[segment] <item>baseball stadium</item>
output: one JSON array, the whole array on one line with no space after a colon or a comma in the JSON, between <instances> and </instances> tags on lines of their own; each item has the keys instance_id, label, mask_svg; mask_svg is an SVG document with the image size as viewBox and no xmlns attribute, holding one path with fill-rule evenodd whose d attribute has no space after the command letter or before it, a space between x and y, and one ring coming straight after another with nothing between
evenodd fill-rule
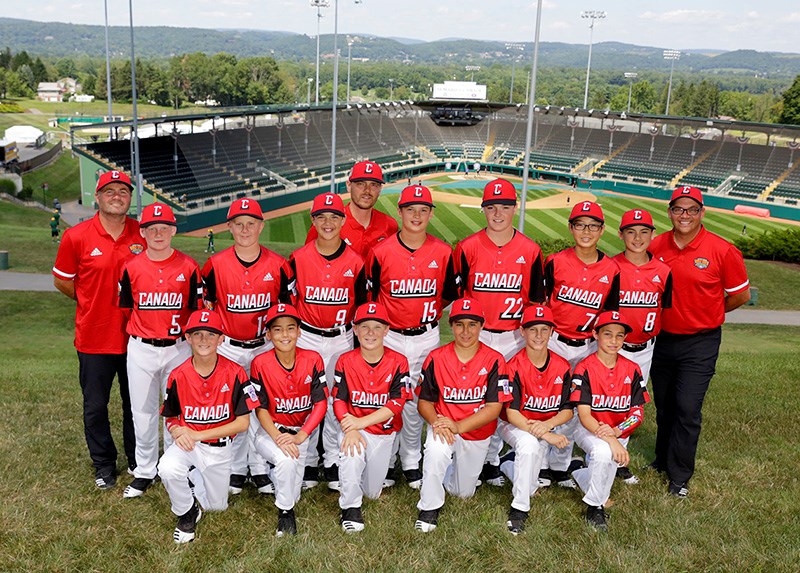
<instances>
[{"instance_id":1,"label":"baseball stadium","mask_svg":"<svg viewBox=\"0 0 800 573\"><path fill-rule=\"evenodd\" d=\"M53 209L5 197L0 200L0 399L3 403L0 496L0 571L404 571L465 572L538 570L545 571L795 571L800 560L797 468L800 455L793 433L800 402L787 387L800 378L797 243L800 221L800 125L548 105L507 104L480 98L382 99L313 104L309 77L308 103L242 106L125 117L72 124L62 136L80 196L63 211L69 234L91 222L95 211L109 208L102 194L112 171L121 173L131 200L128 216L141 219L131 254L150 246L147 231L164 222L177 230L171 242L206 283L221 251L242 244L235 219L264 219L257 244L292 262L273 268L268 280L294 265L311 232L325 232L315 220L320 197L333 192L347 206L357 164L373 162L383 169L376 209L403 225L408 188L429 190L433 205L427 231L455 253L464 240L489 227L488 183L504 178L515 189L513 227L537 243L544 261L577 245L579 235L599 230L597 263L631 249L623 233L631 212L651 214L654 240L680 226L679 219L702 212L702 226L732 250L719 273L747 274L738 284L697 284L670 283L671 294L693 310L679 318L696 330L663 332L675 355L661 356L661 363L693 370L696 348L680 354L693 336L720 335L695 421L700 438L690 484L667 475L667 461L658 462L659 428L652 380L627 450L634 481L615 478L599 529L583 516L582 484L540 486L531 497L524 528L511 529L512 477L489 481L482 475L471 497L449 495L432 529L419 528L421 495L400 466L377 499L364 498L361 529L347 531L344 509L321 464L317 486L304 487L297 501L297 530L275 536L276 495L249 475L229 497L227 509L194 516L188 544L178 540L182 516L163 479L147 477L146 490L128 494L139 476L123 449L124 401L118 381L105 397L118 454L113 478L106 483L87 455L86 395L81 392L87 361L77 342L75 294L62 283L80 279L61 268L66 240L40 232ZM172 340L131 335L161 351L190 334L187 326ZM456 339L447 308L439 316L442 346ZM737 308L720 310L725 324L709 326L706 316L737 295ZM703 273L712 257L704 252L691 255L688 273ZM127 273L113 282L132 300L136 286ZM598 204L604 219L581 216L576 206ZM774 239L787 244L756 258L756 246ZM390 329L412 337L438 327L420 323L418 328ZM234 440L222 438L201 442L215 453ZM324 342L329 329L312 327L304 335ZM266 341L259 322L259 340L241 337L242 350ZM276 432L296 436L300 429L274 423ZM117 335L99 326L91 337L112 339ZM187 261L179 279L196 272ZM199 506L192 481L191 512ZM249 202L257 203L257 216L245 212ZM554 279L543 263L542 282ZM581 346L583 341L566 337L565 345ZM56 172L50 163L36 171Z\"/></svg>"}]
</instances>

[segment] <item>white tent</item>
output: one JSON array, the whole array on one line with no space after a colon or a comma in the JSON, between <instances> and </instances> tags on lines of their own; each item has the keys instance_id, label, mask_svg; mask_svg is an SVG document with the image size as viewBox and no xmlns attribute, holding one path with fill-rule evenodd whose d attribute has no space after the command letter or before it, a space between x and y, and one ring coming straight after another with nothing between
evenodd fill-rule
<instances>
[{"instance_id":1,"label":"white tent","mask_svg":"<svg viewBox=\"0 0 800 573\"><path fill-rule=\"evenodd\" d=\"M7 140L16 141L18 145L25 145L34 144L44 141L44 132L41 130L32 126L18 125L6 128L4 138Z\"/></svg>"}]
</instances>

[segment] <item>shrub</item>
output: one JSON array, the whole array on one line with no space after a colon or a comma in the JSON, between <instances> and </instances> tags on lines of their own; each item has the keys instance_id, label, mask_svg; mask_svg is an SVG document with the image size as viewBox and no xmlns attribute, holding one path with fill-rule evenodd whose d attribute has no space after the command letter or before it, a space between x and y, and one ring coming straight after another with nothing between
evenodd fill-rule
<instances>
[{"instance_id":1,"label":"shrub","mask_svg":"<svg viewBox=\"0 0 800 573\"><path fill-rule=\"evenodd\" d=\"M772 230L753 236L744 236L735 238L735 244L742 252L745 258L751 259L779 261L791 263L800 263L800 229L794 228L779 230Z\"/></svg>"},{"instance_id":2,"label":"shrub","mask_svg":"<svg viewBox=\"0 0 800 573\"><path fill-rule=\"evenodd\" d=\"M13 181L6 179L0 179L0 193L5 193L9 194L13 196L16 191L16 187Z\"/></svg>"},{"instance_id":3,"label":"shrub","mask_svg":"<svg viewBox=\"0 0 800 573\"><path fill-rule=\"evenodd\" d=\"M18 198L22 200L27 200L31 198L33 194L33 188L28 185L24 185L21 191L17 195Z\"/></svg>"}]
</instances>

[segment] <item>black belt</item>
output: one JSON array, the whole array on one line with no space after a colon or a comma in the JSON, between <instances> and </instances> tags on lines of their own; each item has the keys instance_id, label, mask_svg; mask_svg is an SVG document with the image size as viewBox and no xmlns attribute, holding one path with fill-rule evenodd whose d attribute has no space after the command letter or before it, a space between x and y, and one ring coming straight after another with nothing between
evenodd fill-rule
<instances>
[{"instance_id":1,"label":"black belt","mask_svg":"<svg viewBox=\"0 0 800 573\"><path fill-rule=\"evenodd\" d=\"M233 441L229 438L222 438L214 441L202 441L203 444L213 447L226 447Z\"/></svg>"},{"instance_id":2,"label":"black belt","mask_svg":"<svg viewBox=\"0 0 800 573\"><path fill-rule=\"evenodd\" d=\"M294 435L298 435L298 430L295 430L291 428L283 426L278 426L279 433L280 432L286 434Z\"/></svg>"},{"instance_id":3,"label":"black belt","mask_svg":"<svg viewBox=\"0 0 800 573\"><path fill-rule=\"evenodd\" d=\"M231 345L243 348L244 349L254 349L263 346L266 342L264 338L260 338L244 341L236 340L238 339L228 338L228 341Z\"/></svg>"},{"instance_id":4,"label":"black belt","mask_svg":"<svg viewBox=\"0 0 800 573\"><path fill-rule=\"evenodd\" d=\"M638 352L646 349L650 343L650 341L640 344L635 344L623 343L623 350L630 352Z\"/></svg>"},{"instance_id":5,"label":"black belt","mask_svg":"<svg viewBox=\"0 0 800 573\"><path fill-rule=\"evenodd\" d=\"M572 347L582 347L588 344L592 340L591 338L581 339L572 339L558 334L557 337L558 340Z\"/></svg>"},{"instance_id":6,"label":"black belt","mask_svg":"<svg viewBox=\"0 0 800 573\"><path fill-rule=\"evenodd\" d=\"M439 323L438 321L435 321L419 327L410 328L406 329L399 329L391 328L390 330L396 333L406 336L417 336L425 333L437 327Z\"/></svg>"},{"instance_id":7,"label":"black belt","mask_svg":"<svg viewBox=\"0 0 800 573\"><path fill-rule=\"evenodd\" d=\"M300 327L301 329L313 334L328 338L333 338L341 335L351 330L352 325L350 324L332 329L321 329L311 326L304 322L300 322Z\"/></svg>"},{"instance_id":8,"label":"black belt","mask_svg":"<svg viewBox=\"0 0 800 573\"><path fill-rule=\"evenodd\" d=\"M669 337L677 339L684 339L696 336L700 336L712 334L716 333L721 330L721 327L717 327L712 329L706 329L695 332L694 333L682 334L673 333L662 330L659 336Z\"/></svg>"},{"instance_id":9,"label":"black belt","mask_svg":"<svg viewBox=\"0 0 800 573\"><path fill-rule=\"evenodd\" d=\"M494 334L502 334L508 332L513 332L513 330L500 330L484 328L481 330Z\"/></svg>"},{"instance_id":10,"label":"black belt","mask_svg":"<svg viewBox=\"0 0 800 573\"><path fill-rule=\"evenodd\" d=\"M178 339L149 339L136 336L133 336L133 338L143 343L156 347L169 347L173 346L177 344Z\"/></svg>"}]
</instances>

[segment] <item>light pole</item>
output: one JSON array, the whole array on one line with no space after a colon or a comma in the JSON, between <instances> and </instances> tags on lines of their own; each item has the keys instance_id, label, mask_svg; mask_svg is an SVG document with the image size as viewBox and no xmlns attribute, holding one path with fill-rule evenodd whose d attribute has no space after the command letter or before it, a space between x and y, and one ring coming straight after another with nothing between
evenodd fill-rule
<instances>
[{"instance_id":1,"label":"light pole","mask_svg":"<svg viewBox=\"0 0 800 573\"><path fill-rule=\"evenodd\" d=\"M310 108L311 96L311 86L314 81L314 78L307 78L307 104Z\"/></svg>"},{"instance_id":2,"label":"light pole","mask_svg":"<svg viewBox=\"0 0 800 573\"><path fill-rule=\"evenodd\" d=\"M329 0L310 0L310 5L317 9L317 20L316 65L316 80L315 101L315 105L319 105L320 77L320 22L323 16L322 15L321 9L329 7Z\"/></svg>"},{"instance_id":3,"label":"light pole","mask_svg":"<svg viewBox=\"0 0 800 573\"><path fill-rule=\"evenodd\" d=\"M479 66L471 65L467 65L466 67L465 65L465 70L471 72L471 80L469 81L474 81L474 72L476 71L480 71L481 67Z\"/></svg>"},{"instance_id":4,"label":"light pole","mask_svg":"<svg viewBox=\"0 0 800 573\"><path fill-rule=\"evenodd\" d=\"M512 70L510 87L509 100L509 104L513 104L513 95L515 72L515 65L518 55L512 53ZM506 43L505 46L507 50L519 50L520 52L524 50L524 45L519 43Z\"/></svg>"},{"instance_id":5,"label":"light pole","mask_svg":"<svg viewBox=\"0 0 800 573\"><path fill-rule=\"evenodd\" d=\"M533 60L530 76L530 92L531 102L528 106L523 174L522 175L522 187L520 201L520 211L518 227L520 232L524 232L525 211L528 187L528 182L530 167L530 155L532 136L532 129L535 99L536 97L536 80L538 65L538 56L541 24L542 0L537 0L537 14L536 18Z\"/></svg>"},{"instance_id":6,"label":"light pole","mask_svg":"<svg viewBox=\"0 0 800 573\"><path fill-rule=\"evenodd\" d=\"M349 104L351 99L351 50L352 46L357 39L348 35L347 38L348 51L347 72L347 80L346 103Z\"/></svg>"},{"instance_id":7,"label":"light pole","mask_svg":"<svg viewBox=\"0 0 800 573\"><path fill-rule=\"evenodd\" d=\"M338 100L338 72L339 68L338 31L338 0L334 0L334 36L333 40L334 60L333 83L332 112L331 146L330 189L330 193L336 193L336 183L335 179L336 171L336 128Z\"/></svg>"},{"instance_id":8,"label":"light pole","mask_svg":"<svg viewBox=\"0 0 800 573\"><path fill-rule=\"evenodd\" d=\"M109 37L108 16L108 1L104 0L105 16L105 40L106 62L107 101L108 105L108 117L107 121L111 122L113 117L112 104L111 76L110 67ZM113 127L109 126L109 140L113 139Z\"/></svg>"},{"instance_id":9,"label":"light pole","mask_svg":"<svg viewBox=\"0 0 800 573\"><path fill-rule=\"evenodd\" d=\"M589 79L590 75L593 36L593 31L596 19L597 20L606 18L606 11L600 11L590 10L581 12L581 18L588 19L590 20L590 35L589 50L584 97L583 108L587 110L588 106Z\"/></svg>"},{"instance_id":10,"label":"light pole","mask_svg":"<svg viewBox=\"0 0 800 573\"><path fill-rule=\"evenodd\" d=\"M394 81L396 81L392 78L389 78L388 80L390 84L390 95L389 100L391 101L393 98L393 91Z\"/></svg>"},{"instance_id":11,"label":"light pole","mask_svg":"<svg viewBox=\"0 0 800 573\"><path fill-rule=\"evenodd\" d=\"M673 77L674 65L675 61L680 59L681 52L677 50L663 50L663 56L665 60L670 60L671 62L667 99L666 106L665 115L669 115L669 111L671 95L672 81Z\"/></svg>"},{"instance_id":12,"label":"light pole","mask_svg":"<svg viewBox=\"0 0 800 573\"><path fill-rule=\"evenodd\" d=\"M133 0L129 0L130 35L131 41L131 71L133 115L131 139L132 139L132 173L136 188L137 200L137 215L140 216L142 211L142 179L140 171L139 154L138 129L137 91L136 87L135 64L134 37L133 10L132 4Z\"/></svg>"},{"instance_id":13,"label":"light pole","mask_svg":"<svg viewBox=\"0 0 800 573\"><path fill-rule=\"evenodd\" d=\"M631 108L632 86L633 80L638 77L638 73L634 72L626 72L623 76L629 79L629 91L627 107L627 113L630 113Z\"/></svg>"}]
</instances>

